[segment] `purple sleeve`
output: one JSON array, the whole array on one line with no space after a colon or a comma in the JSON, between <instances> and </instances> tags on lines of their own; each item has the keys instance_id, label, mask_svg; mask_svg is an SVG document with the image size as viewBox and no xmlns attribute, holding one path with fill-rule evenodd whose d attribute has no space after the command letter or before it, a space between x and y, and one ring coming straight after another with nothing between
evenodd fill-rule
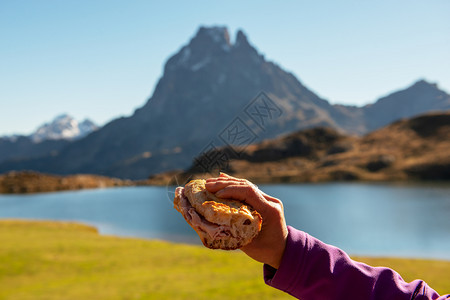
<instances>
[{"instance_id":1,"label":"purple sleeve","mask_svg":"<svg viewBox=\"0 0 450 300\"><path fill-rule=\"evenodd\" d=\"M423 299L450 299L450 295L440 296L423 281L417 280L407 283L394 271L388 268L380 267L372 267L365 264L353 261L348 255L338 248L328 245L302 231L297 230L289 226L288 229L289 233L286 247L281 264L278 270L264 264L264 279L267 284L288 293L297 298L306 300L325 299L329 300L346 299L368 299L377 300L396 299L400 300Z\"/></svg>"}]
</instances>

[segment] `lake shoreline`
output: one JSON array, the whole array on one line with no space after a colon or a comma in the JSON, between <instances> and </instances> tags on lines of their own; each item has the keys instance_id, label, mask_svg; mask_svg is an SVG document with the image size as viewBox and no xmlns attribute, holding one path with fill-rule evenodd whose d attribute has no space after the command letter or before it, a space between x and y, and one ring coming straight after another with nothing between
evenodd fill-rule
<instances>
[{"instance_id":1,"label":"lake shoreline","mask_svg":"<svg viewBox=\"0 0 450 300\"><path fill-rule=\"evenodd\" d=\"M186 184L190 179L206 178L218 176L218 174L205 173L201 174L188 174L181 171L175 171L152 176L148 179L142 180L129 180L90 174L61 175L47 174L31 171L12 171L0 175L0 194L18 194L41 193L103 188L124 187L149 186L177 186ZM281 184L313 184L336 183L366 183L419 185L436 184L450 184L449 180L420 180L416 178L400 178L352 179L348 178L321 180L308 180L293 176L294 177L246 177L231 173L231 175L242 178L246 178L256 184L272 185Z\"/></svg>"},{"instance_id":2,"label":"lake shoreline","mask_svg":"<svg viewBox=\"0 0 450 300\"><path fill-rule=\"evenodd\" d=\"M334 245L353 255L370 256L450 259L450 254L447 250L450 245L450 220L448 220L450 188L449 184L361 183L346 183L294 184L264 184L258 185L263 191L283 201L287 223L308 233L326 243ZM101 235L110 235L165 240L179 243L196 244L198 237L181 216L173 207L173 195L175 187L135 186L71 191L28 194L0 194L0 218L51 220L80 222L97 227Z\"/></svg>"},{"instance_id":3,"label":"lake shoreline","mask_svg":"<svg viewBox=\"0 0 450 300\"><path fill-rule=\"evenodd\" d=\"M35 193L52 192L76 190L89 189L106 188L117 187L134 186L138 185L138 182L134 181L89 174L77 174L64 176L60 175L46 174L33 171L12 171L4 174L0 174L0 194L20 194Z\"/></svg>"}]
</instances>

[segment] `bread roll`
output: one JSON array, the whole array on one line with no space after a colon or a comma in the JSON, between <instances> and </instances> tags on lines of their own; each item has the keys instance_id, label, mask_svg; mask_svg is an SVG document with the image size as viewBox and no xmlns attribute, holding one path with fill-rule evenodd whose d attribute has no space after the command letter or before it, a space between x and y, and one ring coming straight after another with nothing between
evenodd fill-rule
<instances>
[{"instance_id":1,"label":"bread roll","mask_svg":"<svg viewBox=\"0 0 450 300\"><path fill-rule=\"evenodd\" d=\"M258 234L261 229L262 221L260 214L251 207L240 201L228 199L222 199L207 191L205 187L206 180L199 179L191 181L183 187L178 187L175 192L174 208L181 213L190 226L196 231L204 245L209 248L214 249L234 250L243 247L252 241Z\"/></svg>"}]
</instances>

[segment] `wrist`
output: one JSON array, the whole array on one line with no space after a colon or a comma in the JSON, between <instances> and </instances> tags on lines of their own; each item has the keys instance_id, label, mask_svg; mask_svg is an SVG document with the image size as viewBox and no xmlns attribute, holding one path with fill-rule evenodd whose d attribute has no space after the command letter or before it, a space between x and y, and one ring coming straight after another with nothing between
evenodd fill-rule
<instances>
[{"instance_id":1,"label":"wrist","mask_svg":"<svg viewBox=\"0 0 450 300\"><path fill-rule=\"evenodd\" d=\"M288 233L287 228L285 228L285 229L279 243L276 243L280 246L275 249L274 248L274 253L272 256L272 261L266 263L276 269L278 269L281 264L284 254L286 248Z\"/></svg>"}]
</instances>

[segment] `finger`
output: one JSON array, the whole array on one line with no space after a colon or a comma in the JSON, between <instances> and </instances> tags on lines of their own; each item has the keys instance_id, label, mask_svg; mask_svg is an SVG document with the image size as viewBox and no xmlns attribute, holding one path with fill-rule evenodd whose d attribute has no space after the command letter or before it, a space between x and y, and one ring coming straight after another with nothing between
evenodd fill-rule
<instances>
[{"instance_id":1,"label":"finger","mask_svg":"<svg viewBox=\"0 0 450 300\"><path fill-rule=\"evenodd\" d=\"M208 178L207 177L206 182L212 182L220 180L237 180L236 178L229 176L230 177L224 176L220 176L218 177L214 177Z\"/></svg>"},{"instance_id":2,"label":"finger","mask_svg":"<svg viewBox=\"0 0 450 300\"><path fill-rule=\"evenodd\" d=\"M233 177L223 172L220 172L219 175L219 177L226 178Z\"/></svg>"},{"instance_id":3,"label":"finger","mask_svg":"<svg viewBox=\"0 0 450 300\"><path fill-rule=\"evenodd\" d=\"M215 181L210 181L205 183L205 186L208 191L212 193L214 193L230 185L244 185L244 183L242 182L237 181L233 180L217 180Z\"/></svg>"},{"instance_id":4,"label":"finger","mask_svg":"<svg viewBox=\"0 0 450 300\"><path fill-rule=\"evenodd\" d=\"M241 178L238 178L234 177L222 172L220 172L220 174L218 178L215 180L233 180L241 182L248 184L254 184L249 181L245 179Z\"/></svg>"},{"instance_id":5,"label":"finger","mask_svg":"<svg viewBox=\"0 0 450 300\"><path fill-rule=\"evenodd\" d=\"M250 205L257 210L263 209L267 202L267 200L250 185L229 185L220 190L215 194L217 197L237 200L242 201Z\"/></svg>"},{"instance_id":6,"label":"finger","mask_svg":"<svg viewBox=\"0 0 450 300\"><path fill-rule=\"evenodd\" d=\"M262 194L266 200L277 203L278 204L282 204L281 200L279 200L279 199L269 195L264 192L260 190L259 190Z\"/></svg>"},{"instance_id":7,"label":"finger","mask_svg":"<svg viewBox=\"0 0 450 300\"><path fill-rule=\"evenodd\" d=\"M235 184L238 185L252 185L262 193L266 199L266 200L278 203L281 201L269 195L260 190L259 189L256 185L249 181L245 179L236 178L222 172L221 171L219 177L215 178L210 178L206 179L206 188L211 192L215 192L229 185Z\"/></svg>"},{"instance_id":8,"label":"finger","mask_svg":"<svg viewBox=\"0 0 450 300\"><path fill-rule=\"evenodd\" d=\"M215 183L219 181L223 181L227 180L225 178L221 178L217 177L218 178L210 178L206 179L206 184L207 184Z\"/></svg>"},{"instance_id":9,"label":"finger","mask_svg":"<svg viewBox=\"0 0 450 300\"><path fill-rule=\"evenodd\" d=\"M213 192L213 193L226 186L231 184L244 185L249 185L253 186L256 190L259 190L257 186L251 182L245 179L241 179L230 176L224 173L220 173L224 175L224 176L216 178L210 178L206 180L206 187L208 191Z\"/></svg>"},{"instance_id":10,"label":"finger","mask_svg":"<svg viewBox=\"0 0 450 300\"><path fill-rule=\"evenodd\" d=\"M218 180L220 180L220 178L207 178L206 181L206 183L210 182L214 182Z\"/></svg>"},{"instance_id":11,"label":"finger","mask_svg":"<svg viewBox=\"0 0 450 300\"><path fill-rule=\"evenodd\" d=\"M237 178L229 175L225 173L220 173L219 178L219 179L232 180L238 181L240 182L253 184L251 182L245 179L241 178Z\"/></svg>"},{"instance_id":12,"label":"finger","mask_svg":"<svg viewBox=\"0 0 450 300\"><path fill-rule=\"evenodd\" d=\"M222 172L221 171L219 177L222 178L227 178L237 180L242 180L244 179L237 178Z\"/></svg>"}]
</instances>

